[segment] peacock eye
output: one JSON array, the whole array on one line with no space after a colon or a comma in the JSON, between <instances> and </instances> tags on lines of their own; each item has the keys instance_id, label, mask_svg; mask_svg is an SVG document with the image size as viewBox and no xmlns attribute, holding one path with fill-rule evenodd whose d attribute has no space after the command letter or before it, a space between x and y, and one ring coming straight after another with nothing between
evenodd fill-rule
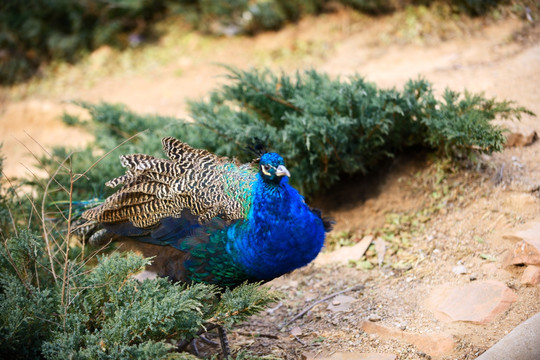
<instances>
[{"instance_id":1,"label":"peacock eye","mask_svg":"<svg viewBox=\"0 0 540 360\"><path fill-rule=\"evenodd\" d=\"M263 173L268 174L269 174L270 170L270 165L267 165L265 164L261 166Z\"/></svg>"}]
</instances>

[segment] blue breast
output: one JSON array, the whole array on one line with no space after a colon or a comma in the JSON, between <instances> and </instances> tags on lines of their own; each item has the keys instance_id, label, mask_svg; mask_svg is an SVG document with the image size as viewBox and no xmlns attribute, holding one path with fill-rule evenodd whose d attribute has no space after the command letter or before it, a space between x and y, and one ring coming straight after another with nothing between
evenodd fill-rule
<instances>
[{"instance_id":1,"label":"blue breast","mask_svg":"<svg viewBox=\"0 0 540 360\"><path fill-rule=\"evenodd\" d=\"M286 177L274 190L259 180L253 189L253 205L246 222L229 227L227 234L229 239L228 251L239 262L250 277L261 280L269 280L306 265L314 259L320 251L324 243L325 231L321 218L315 214L311 210L305 203L303 198L295 189L289 186Z\"/></svg>"}]
</instances>

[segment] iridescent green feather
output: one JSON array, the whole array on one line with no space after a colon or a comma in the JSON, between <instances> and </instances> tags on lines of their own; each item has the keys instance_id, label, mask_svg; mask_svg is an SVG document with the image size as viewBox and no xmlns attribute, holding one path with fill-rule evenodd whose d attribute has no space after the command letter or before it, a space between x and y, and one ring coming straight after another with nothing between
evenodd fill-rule
<instances>
[{"instance_id":1,"label":"iridescent green feather","mask_svg":"<svg viewBox=\"0 0 540 360\"><path fill-rule=\"evenodd\" d=\"M252 191L253 185L256 179L256 171L251 165L244 165L238 166L232 163L226 163L220 167L224 173L223 180L223 192L232 200L240 203L242 208L242 218L247 218L248 215L251 208Z\"/></svg>"}]
</instances>

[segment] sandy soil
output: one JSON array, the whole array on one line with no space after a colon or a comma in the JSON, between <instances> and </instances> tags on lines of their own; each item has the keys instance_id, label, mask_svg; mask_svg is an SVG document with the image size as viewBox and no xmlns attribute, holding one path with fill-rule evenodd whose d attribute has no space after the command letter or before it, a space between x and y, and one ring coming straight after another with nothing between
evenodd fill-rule
<instances>
[{"instance_id":1,"label":"sandy soil","mask_svg":"<svg viewBox=\"0 0 540 360\"><path fill-rule=\"evenodd\" d=\"M407 154L397 159L378 175L348 179L329 195L316 200L317 204L336 218L337 225L332 237L343 235L348 239L360 239L366 235L378 236L386 229L402 237L390 245L398 251L388 253L383 266L363 271L360 266L323 265L316 263L273 282L273 286L288 295L275 308L235 329L230 339L235 348L292 359L307 357L323 358L336 351L386 352L398 355L398 359L426 359L430 356L407 342L369 335L359 329L361 321L374 314L381 318L380 324L412 333L429 334L442 333L452 335L457 343L455 350L437 357L445 359L473 359L527 318L540 311L540 288L521 285L518 279L524 268L500 268L504 254L514 244L502 236L540 220L540 143L531 146L507 149L502 153L482 158L478 166L458 168L448 167L441 182L450 189L446 207L435 209L434 191L441 190L436 180L442 165L421 154ZM215 61L244 68L266 66L288 72L313 67L337 77L358 73L382 87L401 87L407 79L421 76L434 83L439 92L448 87L460 91L466 89L502 99L511 99L540 115L540 43L537 29L530 30L525 40L516 42L514 35L523 29L524 24L514 18L482 26L472 33L441 42L414 42L382 41L380 35L392 27L393 19L376 20L339 13L304 20L281 31L250 38L206 39L194 34L182 35L182 40L159 64L142 60L135 70L118 65L109 70L110 59L117 59L110 49L100 49L79 65L65 67L53 76L9 89L2 89L0 118L3 153L7 157L5 171L9 177L25 175L33 162L28 150L41 154L39 143L47 147L59 144L77 146L91 138L81 130L64 127L59 118L64 110L77 111L67 100L123 102L134 110L186 117L185 99L202 97L224 79L217 76L226 72L215 65ZM518 301L492 322L485 325L438 322L423 302L436 286L444 283L463 284L469 282L469 275L455 275L451 268L460 262L479 279L496 279L508 284L518 294ZM365 289L344 294L355 298L347 311L333 312L325 302L281 332L277 328L311 302L331 293L362 283ZM540 131L539 118L526 116L519 122L504 122L511 130L521 132ZM389 214L398 214L399 223L389 221ZM399 267L400 260L413 265ZM496 173L502 173L502 178L494 181ZM488 261L480 254L490 254ZM413 224L406 217L422 224Z\"/></svg>"}]
</instances>

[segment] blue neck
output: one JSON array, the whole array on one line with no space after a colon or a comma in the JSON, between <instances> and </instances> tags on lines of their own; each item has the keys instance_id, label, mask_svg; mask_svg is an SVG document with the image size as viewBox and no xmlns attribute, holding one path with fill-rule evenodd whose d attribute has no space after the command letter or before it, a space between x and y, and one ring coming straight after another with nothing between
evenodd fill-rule
<instances>
[{"instance_id":1,"label":"blue neck","mask_svg":"<svg viewBox=\"0 0 540 360\"><path fill-rule=\"evenodd\" d=\"M314 259L320 251L324 242L325 232L322 220L311 211L300 194L289 185L286 177L278 184L265 183L259 175L253 189L253 204L246 221L229 228L228 235L230 241L230 252L243 266L248 275L257 280L269 280L306 265Z\"/></svg>"}]
</instances>

